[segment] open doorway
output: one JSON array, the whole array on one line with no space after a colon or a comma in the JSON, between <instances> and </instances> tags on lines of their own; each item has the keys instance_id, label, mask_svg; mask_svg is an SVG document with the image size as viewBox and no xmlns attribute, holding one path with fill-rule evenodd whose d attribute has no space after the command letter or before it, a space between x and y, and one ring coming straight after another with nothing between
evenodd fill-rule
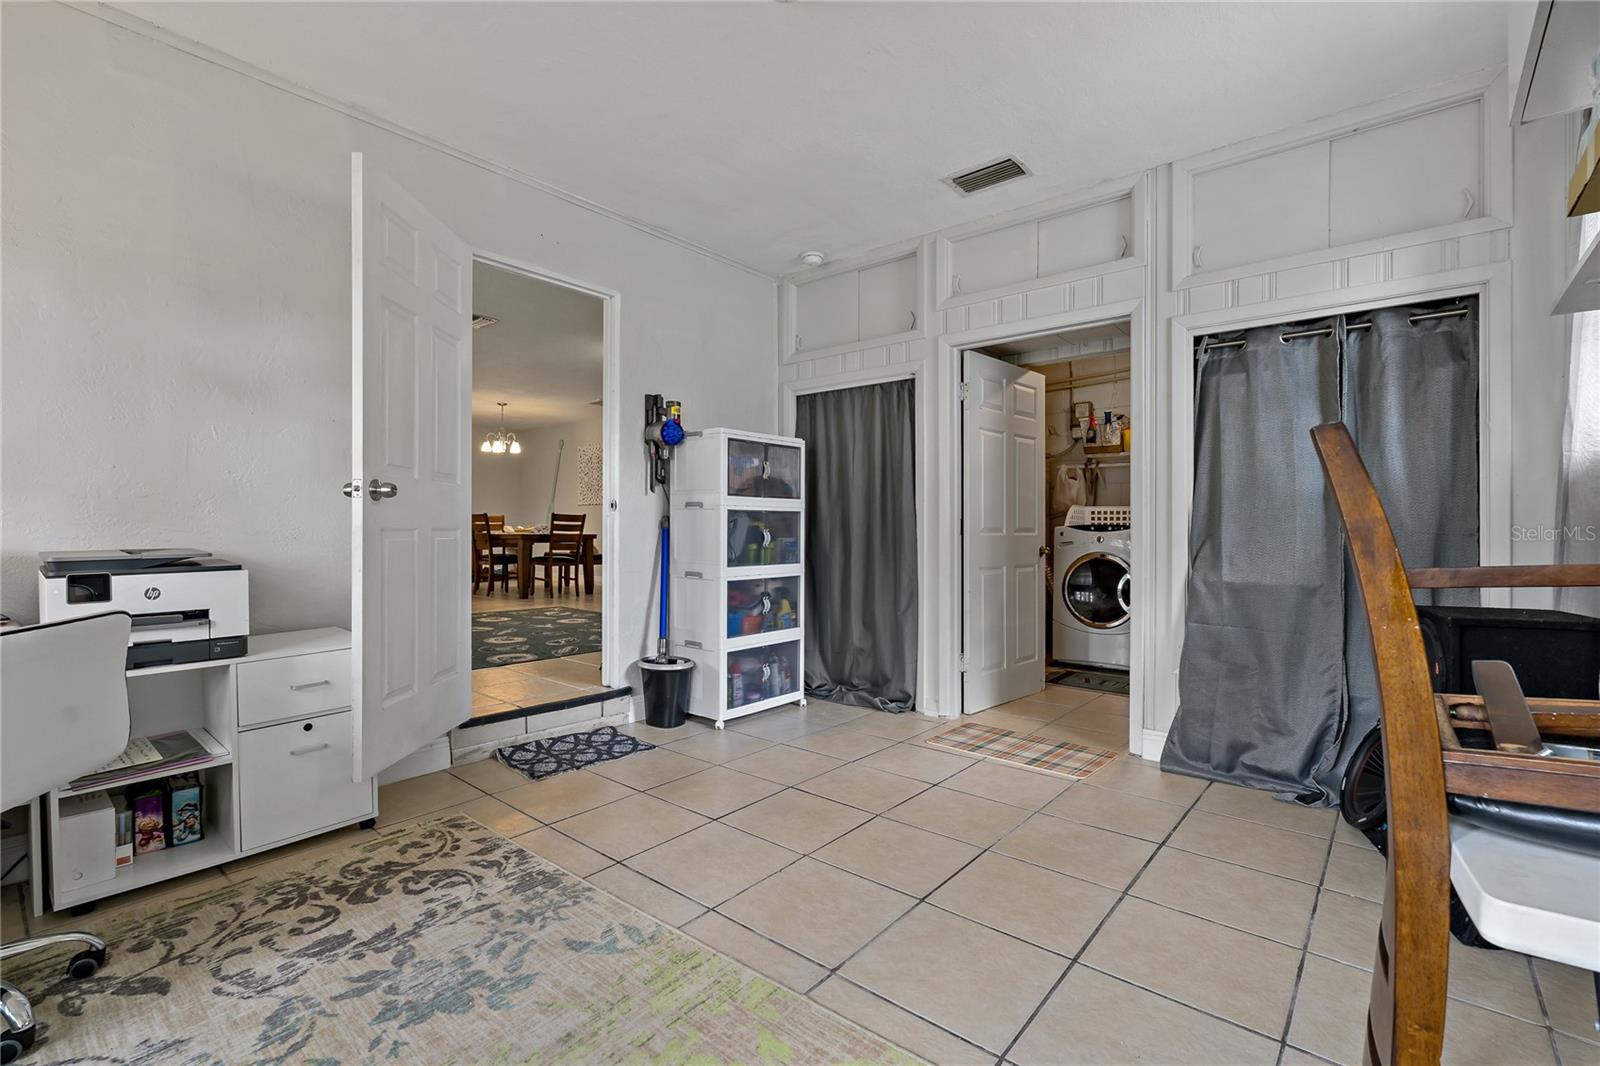
<instances>
[{"instance_id":1,"label":"open doorway","mask_svg":"<svg viewBox=\"0 0 1600 1066\"><path fill-rule=\"evenodd\" d=\"M604 561L603 525L605 300L591 293L480 261L473 265L471 567L472 724L500 721L538 711L598 701L609 693L602 683Z\"/></svg>"},{"instance_id":2,"label":"open doorway","mask_svg":"<svg viewBox=\"0 0 1600 1066\"><path fill-rule=\"evenodd\" d=\"M1125 320L985 343L963 351L963 567L966 577L963 708L968 714L990 710L1040 720L1037 707L1004 709L1011 700L1028 700L1063 707L1061 720L1031 727L1030 732L1063 731L1061 738L1119 751L1127 748L1129 673L1132 664L1133 528L1131 464L1134 439L1131 323Z\"/></svg>"}]
</instances>

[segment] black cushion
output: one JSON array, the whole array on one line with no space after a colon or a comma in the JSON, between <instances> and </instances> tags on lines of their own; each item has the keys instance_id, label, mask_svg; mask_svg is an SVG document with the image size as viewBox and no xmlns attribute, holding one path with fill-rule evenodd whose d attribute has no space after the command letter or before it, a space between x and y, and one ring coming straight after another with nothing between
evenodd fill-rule
<instances>
[{"instance_id":1,"label":"black cushion","mask_svg":"<svg viewBox=\"0 0 1600 1066\"><path fill-rule=\"evenodd\" d=\"M1451 794L1449 804L1452 815L1472 825L1579 852L1600 856L1600 814Z\"/></svg>"}]
</instances>

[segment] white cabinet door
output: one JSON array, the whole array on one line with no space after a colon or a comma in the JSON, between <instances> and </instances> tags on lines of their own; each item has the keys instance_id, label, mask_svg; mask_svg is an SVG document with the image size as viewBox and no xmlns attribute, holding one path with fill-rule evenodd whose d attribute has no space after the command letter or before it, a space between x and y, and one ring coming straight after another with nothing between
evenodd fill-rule
<instances>
[{"instance_id":1,"label":"white cabinet door","mask_svg":"<svg viewBox=\"0 0 1600 1066\"><path fill-rule=\"evenodd\" d=\"M238 737L237 770L240 776L240 850L248 851L322 829L349 823L369 815L372 810L372 781L348 781L343 774L355 750L351 712L342 712L241 732Z\"/></svg>"},{"instance_id":2,"label":"white cabinet door","mask_svg":"<svg viewBox=\"0 0 1600 1066\"><path fill-rule=\"evenodd\" d=\"M1220 269L1328 247L1329 145L1325 140L1196 174L1192 180L1192 230L1191 267L1195 270Z\"/></svg>"},{"instance_id":3,"label":"white cabinet door","mask_svg":"<svg viewBox=\"0 0 1600 1066\"><path fill-rule=\"evenodd\" d=\"M1045 682L1043 643L1045 514L1043 494L1045 383L1043 375L971 351L963 354L963 380L968 390L963 405L963 557L966 670L963 674L963 713L972 713L1041 691Z\"/></svg>"},{"instance_id":4,"label":"white cabinet door","mask_svg":"<svg viewBox=\"0 0 1600 1066\"><path fill-rule=\"evenodd\" d=\"M1038 223L1038 276L1045 277L1114 261L1132 253L1132 198L1124 198L1046 219Z\"/></svg>"},{"instance_id":5,"label":"white cabinet door","mask_svg":"<svg viewBox=\"0 0 1600 1066\"><path fill-rule=\"evenodd\" d=\"M859 339L863 341L895 335L913 329L918 287L918 256L910 255L863 269L859 273Z\"/></svg>"},{"instance_id":6,"label":"white cabinet door","mask_svg":"<svg viewBox=\"0 0 1600 1066\"><path fill-rule=\"evenodd\" d=\"M1483 156L1481 100L1472 101L1357 133L1333 141L1331 163L1331 243L1339 245L1390 235L1408 233L1482 215Z\"/></svg>"},{"instance_id":7,"label":"white cabinet door","mask_svg":"<svg viewBox=\"0 0 1600 1066\"><path fill-rule=\"evenodd\" d=\"M858 271L848 271L796 286L796 350L811 351L857 340L859 326Z\"/></svg>"},{"instance_id":8,"label":"white cabinet door","mask_svg":"<svg viewBox=\"0 0 1600 1066\"><path fill-rule=\"evenodd\" d=\"M1028 222L972 236L952 242L951 295L977 293L1035 278L1038 274L1038 222Z\"/></svg>"},{"instance_id":9,"label":"white cabinet door","mask_svg":"<svg viewBox=\"0 0 1600 1066\"><path fill-rule=\"evenodd\" d=\"M442 736L470 715L469 595L469 499L471 248L394 183L368 170L357 152L352 157L353 463L361 485L353 500L353 568L354 780L363 781Z\"/></svg>"}]
</instances>

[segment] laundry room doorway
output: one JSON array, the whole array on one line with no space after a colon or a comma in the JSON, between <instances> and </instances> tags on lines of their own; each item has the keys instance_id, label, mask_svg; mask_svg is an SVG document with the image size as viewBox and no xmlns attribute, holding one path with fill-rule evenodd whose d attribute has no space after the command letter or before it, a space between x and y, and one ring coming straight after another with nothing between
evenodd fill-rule
<instances>
[{"instance_id":1,"label":"laundry room doorway","mask_svg":"<svg viewBox=\"0 0 1600 1066\"><path fill-rule=\"evenodd\" d=\"M1133 632L1133 450L1136 441L1133 323L1125 318L983 342L960 351L962 646L962 711L969 715L1021 700L1077 707L1095 704L1070 739L1127 750L1130 678L1137 654Z\"/></svg>"}]
</instances>

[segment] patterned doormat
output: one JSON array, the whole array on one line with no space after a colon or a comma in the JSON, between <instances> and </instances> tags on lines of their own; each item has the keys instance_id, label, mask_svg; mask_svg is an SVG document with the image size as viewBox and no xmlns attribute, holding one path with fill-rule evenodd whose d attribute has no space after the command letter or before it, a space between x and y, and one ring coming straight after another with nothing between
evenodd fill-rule
<instances>
[{"instance_id":1,"label":"patterned doormat","mask_svg":"<svg viewBox=\"0 0 1600 1066\"><path fill-rule=\"evenodd\" d=\"M1078 667L1061 670L1046 677L1048 683L1106 693L1129 694L1129 675L1125 672Z\"/></svg>"},{"instance_id":2,"label":"patterned doormat","mask_svg":"<svg viewBox=\"0 0 1600 1066\"><path fill-rule=\"evenodd\" d=\"M602 762L615 760L640 751L652 750L655 746L630 735L620 733L613 726L603 726L592 731L535 740L497 749L496 755L501 762L533 780L537 780Z\"/></svg>"},{"instance_id":3,"label":"patterned doormat","mask_svg":"<svg viewBox=\"0 0 1600 1066\"><path fill-rule=\"evenodd\" d=\"M179 898L167 896L73 921L110 942L109 960L93 977L75 982L63 976L75 944L8 959L5 977L32 996L39 1034L28 1065L161 1063L182 1066L219 1063L538 1063L547 1066L585 1066L592 1063L910 1063L893 1045L611 896L465 816L454 815L376 835L336 851L280 863L246 881Z\"/></svg>"},{"instance_id":4,"label":"patterned doormat","mask_svg":"<svg viewBox=\"0 0 1600 1066\"><path fill-rule=\"evenodd\" d=\"M525 608L475 614L471 619L474 670L596 652L601 649L601 616L599 612L554 606Z\"/></svg>"},{"instance_id":5,"label":"patterned doormat","mask_svg":"<svg viewBox=\"0 0 1600 1066\"><path fill-rule=\"evenodd\" d=\"M927 743L1076 779L1082 779L1107 765L1118 756L1116 752L1091 748L1067 742L1057 742L1041 736L1026 735L976 723L966 723L927 739Z\"/></svg>"}]
</instances>

